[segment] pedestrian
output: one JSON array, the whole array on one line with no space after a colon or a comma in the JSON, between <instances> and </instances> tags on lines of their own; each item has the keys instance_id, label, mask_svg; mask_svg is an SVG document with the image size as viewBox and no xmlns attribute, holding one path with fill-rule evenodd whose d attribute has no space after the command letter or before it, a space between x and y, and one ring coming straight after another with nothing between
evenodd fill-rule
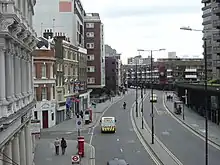
<instances>
[{"instance_id":1,"label":"pedestrian","mask_svg":"<svg viewBox=\"0 0 220 165\"><path fill-rule=\"evenodd\" d=\"M60 141L58 137L57 137L55 141L54 140L55 151L56 155L59 155L59 151Z\"/></svg>"},{"instance_id":2,"label":"pedestrian","mask_svg":"<svg viewBox=\"0 0 220 165\"><path fill-rule=\"evenodd\" d=\"M83 120L84 114L82 110L81 109L80 114L80 115Z\"/></svg>"},{"instance_id":3,"label":"pedestrian","mask_svg":"<svg viewBox=\"0 0 220 165\"><path fill-rule=\"evenodd\" d=\"M63 138L62 137L61 143L62 155L66 154L65 153L66 147L67 149L67 144L65 139Z\"/></svg>"}]
</instances>

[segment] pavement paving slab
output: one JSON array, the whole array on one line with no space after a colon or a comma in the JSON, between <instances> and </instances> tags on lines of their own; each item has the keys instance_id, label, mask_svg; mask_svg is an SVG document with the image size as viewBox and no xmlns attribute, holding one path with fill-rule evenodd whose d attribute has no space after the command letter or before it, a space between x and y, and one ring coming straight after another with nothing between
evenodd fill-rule
<instances>
[{"instance_id":1,"label":"pavement paving slab","mask_svg":"<svg viewBox=\"0 0 220 165\"><path fill-rule=\"evenodd\" d=\"M55 151L54 144L53 145L54 140L45 139L41 139L43 140L38 141L35 153L34 160L35 165L68 165L72 164L71 161L71 156L76 155L77 155L77 141L73 140L67 140L67 147L65 155L55 155ZM94 151L91 146L87 143L85 145L85 157L81 159L81 165L94 165L91 160L95 158L92 158L92 156Z\"/></svg>"}]
</instances>

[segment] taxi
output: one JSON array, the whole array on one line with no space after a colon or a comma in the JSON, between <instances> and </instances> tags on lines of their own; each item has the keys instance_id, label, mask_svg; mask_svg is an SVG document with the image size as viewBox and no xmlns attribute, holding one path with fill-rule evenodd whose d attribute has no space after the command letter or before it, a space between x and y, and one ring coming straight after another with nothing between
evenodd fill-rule
<instances>
[{"instance_id":1,"label":"taxi","mask_svg":"<svg viewBox=\"0 0 220 165\"><path fill-rule=\"evenodd\" d=\"M157 96L158 95L154 94L150 96L150 102L155 102L156 104L157 100Z\"/></svg>"},{"instance_id":2,"label":"taxi","mask_svg":"<svg viewBox=\"0 0 220 165\"><path fill-rule=\"evenodd\" d=\"M101 132L103 133L107 132L105 133L109 132L114 133L116 132L116 121L115 117L102 117L100 121L101 125Z\"/></svg>"}]
</instances>

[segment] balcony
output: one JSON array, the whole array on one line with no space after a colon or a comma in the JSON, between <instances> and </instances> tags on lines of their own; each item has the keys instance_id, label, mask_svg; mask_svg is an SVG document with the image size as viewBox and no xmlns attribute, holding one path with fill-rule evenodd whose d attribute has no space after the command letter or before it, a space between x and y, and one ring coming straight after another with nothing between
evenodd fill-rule
<instances>
[{"instance_id":1,"label":"balcony","mask_svg":"<svg viewBox=\"0 0 220 165\"><path fill-rule=\"evenodd\" d=\"M213 20L213 28L220 28L220 20Z\"/></svg>"},{"instance_id":2,"label":"balcony","mask_svg":"<svg viewBox=\"0 0 220 165\"><path fill-rule=\"evenodd\" d=\"M213 53L215 54L219 54L220 52L220 47L218 46L214 46L213 49Z\"/></svg>"},{"instance_id":3,"label":"balcony","mask_svg":"<svg viewBox=\"0 0 220 165\"><path fill-rule=\"evenodd\" d=\"M212 1L210 0L203 0L200 2L205 3L210 3Z\"/></svg>"},{"instance_id":4,"label":"balcony","mask_svg":"<svg viewBox=\"0 0 220 165\"><path fill-rule=\"evenodd\" d=\"M220 58L219 60L215 60L214 62L214 66L217 68L220 68Z\"/></svg>"},{"instance_id":5,"label":"balcony","mask_svg":"<svg viewBox=\"0 0 220 165\"><path fill-rule=\"evenodd\" d=\"M217 5L213 8L213 13L219 16L220 14L220 5L219 4Z\"/></svg>"},{"instance_id":6,"label":"balcony","mask_svg":"<svg viewBox=\"0 0 220 165\"><path fill-rule=\"evenodd\" d=\"M213 40L216 41L220 41L220 32L218 33L213 34Z\"/></svg>"}]
</instances>

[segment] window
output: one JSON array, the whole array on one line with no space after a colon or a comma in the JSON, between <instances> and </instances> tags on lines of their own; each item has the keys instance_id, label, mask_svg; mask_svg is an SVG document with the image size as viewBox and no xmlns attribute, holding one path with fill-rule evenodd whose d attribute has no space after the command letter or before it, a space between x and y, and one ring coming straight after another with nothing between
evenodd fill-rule
<instances>
[{"instance_id":1,"label":"window","mask_svg":"<svg viewBox=\"0 0 220 165\"><path fill-rule=\"evenodd\" d=\"M87 72L95 72L95 66L87 66Z\"/></svg>"},{"instance_id":2,"label":"window","mask_svg":"<svg viewBox=\"0 0 220 165\"><path fill-rule=\"evenodd\" d=\"M46 63L42 64L41 70L42 74L42 78L46 78L46 64L44 64Z\"/></svg>"},{"instance_id":3,"label":"window","mask_svg":"<svg viewBox=\"0 0 220 165\"><path fill-rule=\"evenodd\" d=\"M87 83L90 84L94 84L95 82L95 78L93 77L89 77L91 78L87 78Z\"/></svg>"},{"instance_id":4,"label":"window","mask_svg":"<svg viewBox=\"0 0 220 165\"><path fill-rule=\"evenodd\" d=\"M86 45L87 49L93 49L94 47L94 43L87 43Z\"/></svg>"},{"instance_id":5,"label":"window","mask_svg":"<svg viewBox=\"0 0 220 165\"><path fill-rule=\"evenodd\" d=\"M47 100L47 89L48 88L44 87L40 89L42 90L41 93L41 99L43 100Z\"/></svg>"},{"instance_id":6,"label":"window","mask_svg":"<svg viewBox=\"0 0 220 165\"><path fill-rule=\"evenodd\" d=\"M54 113L52 113L51 115L51 119L53 122L54 118Z\"/></svg>"},{"instance_id":7,"label":"window","mask_svg":"<svg viewBox=\"0 0 220 165\"><path fill-rule=\"evenodd\" d=\"M38 120L38 112L36 111L34 111L34 120Z\"/></svg>"},{"instance_id":8,"label":"window","mask_svg":"<svg viewBox=\"0 0 220 165\"><path fill-rule=\"evenodd\" d=\"M37 65L33 64L33 73L32 73L34 78L36 78L36 66Z\"/></svg>"},{"instance_id":9,"label":"window","mask_svg":"<svg viewBox=\"0 0 220 165\"><path fill-rule=\"evenodd\" d=\"M94 32L87 32L86 35L88 37L92 37L90 38L94 37Z\"/></svg>"},{"instance_id":10,"label":"window","mask_svg":"<svg viewBox=\"0 0 220 165\"><path fill-rule=\"evenodd\" d=\"M94 23L86 23L86 28L94 28Z\"/></svg>"},{"instance_id":11,"label":"window","mask_svg":"<svg viewBox=\"0 0 220 165\"><path fill-rule=\"evenodd\" d=\"M94 59L94 55L87 55L87 61L93 61Z\"/></svg>"}]
</instances>

